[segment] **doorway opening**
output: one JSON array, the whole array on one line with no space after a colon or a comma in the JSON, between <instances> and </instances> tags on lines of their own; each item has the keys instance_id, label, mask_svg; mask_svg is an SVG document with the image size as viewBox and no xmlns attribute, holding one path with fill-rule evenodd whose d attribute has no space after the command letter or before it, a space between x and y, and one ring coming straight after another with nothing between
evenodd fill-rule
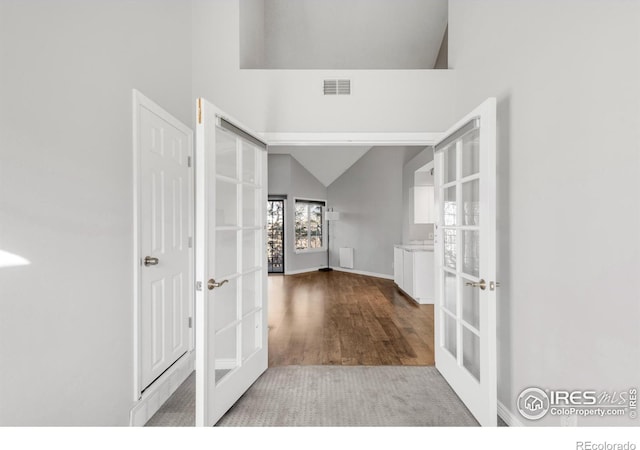
<instances>
[{"instance_id":1,"label":"doorway opening","mask_svg":"<svg viewBox=\"0 0 640 450\"><path fill-rule=\"evenodd\" d=\"M285 197L269 197L267 209L267 257L268 273L273 274L285 274L285 221L284 217Z\"/></svg>"}]
</instances>

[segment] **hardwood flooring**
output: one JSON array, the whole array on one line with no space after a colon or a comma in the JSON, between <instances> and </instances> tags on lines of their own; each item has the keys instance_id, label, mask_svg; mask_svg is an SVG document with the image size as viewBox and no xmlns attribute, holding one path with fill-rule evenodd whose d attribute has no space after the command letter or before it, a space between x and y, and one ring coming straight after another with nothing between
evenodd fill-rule
<instances>
[{"instance_id":1,"label":"hardwood flooring","mask_svg":"<svg viewBox=\"0 0 640 450\"><path fill-rule=\"evenodd\" d=\"M399 291L391 280L363 276L338 271L328 272L318 272L289 276L269 275L269 366L298 365L434 365L434 338L433 305L418 305Z\"/></svg>"}]
</instances>

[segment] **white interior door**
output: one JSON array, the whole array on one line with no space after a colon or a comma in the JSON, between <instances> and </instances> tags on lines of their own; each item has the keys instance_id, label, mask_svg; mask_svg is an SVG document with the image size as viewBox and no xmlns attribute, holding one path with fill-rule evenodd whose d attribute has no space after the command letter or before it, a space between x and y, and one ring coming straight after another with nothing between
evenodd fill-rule
<instances>
[{"instance_id":1,"label":"white interior door","mask_svg":"<svg viewBox=\"0 0 640 450\"><path fill-rule=\"evenodd\" d=\"M496 101L491 97L451 128L435 148L436 234L435 256L436 285L435 337L436 343L435 356L437 368L483 427L497 425L496 299Z\"/></svg>"},{"instance_id":2,"label":"white interior door","mask_svg":"<svg viewBox=\"0 0 640 450\"><path fill-rule=\"evenodd\" d=\"M138 165L138 211L139 293L139 362L140 378L138 395L177 360L190 349L190 318L192 310L192 297L193 258L190 238L192 233L193 191L193 181L190 161L192 157L192 131L153 102L136 91L134 95Z\"/></svg>"},{"instance_id":3,"label":"white interior door","mask_svg":"<svg viewBox=\"0 0 640 450\"><path fill-rule=\"evenodd\" d=\"M196 156L196 249L196 426L213 426L220 418L268 367L266 282L267 272L265 241L266 235L265 225L267 202L267 148L237 122L228 120L225 114L207 101L199 99Z\"/></svg>"}]
</instances>

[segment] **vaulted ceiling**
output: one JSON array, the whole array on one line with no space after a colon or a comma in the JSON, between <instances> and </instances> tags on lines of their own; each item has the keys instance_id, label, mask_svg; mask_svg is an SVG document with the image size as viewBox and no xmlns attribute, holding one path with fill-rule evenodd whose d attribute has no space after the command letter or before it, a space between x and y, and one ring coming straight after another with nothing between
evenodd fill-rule
<instances>
[{"instance_id":1,"label":"vaulted ceiling","mask_svg":"<svg viewBox=\"0 0 640 450\"><path fill-rule=\"evenodd\" d=\"M275 146L269 146L269 153L274 154L289 154L318 179L323 185L327 187L345 172L372 147L369 146Z\"/></svg>"}]
</instances>

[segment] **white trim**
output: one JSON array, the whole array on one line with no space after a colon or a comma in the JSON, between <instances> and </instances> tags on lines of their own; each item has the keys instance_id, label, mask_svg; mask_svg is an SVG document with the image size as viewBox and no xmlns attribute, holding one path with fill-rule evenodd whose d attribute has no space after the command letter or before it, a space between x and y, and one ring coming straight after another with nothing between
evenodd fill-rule
<instances>
[{"instance_id":1,"label":"white trim","mask_svg":"<svg viewBox=\"0 0 640 450\"><path fill-rule=\"evenodd\" d=\"M357 270L344 268L340 267L332 266L332 268L336 271L351 273L366 276L391 280L395 279L393 275L383 274L372 272Z\"/></svg>"},{"instance_id":2,"label":"white trim","mask_svg":"<svg viewBox=\"0 0 640 450\"><path fill-rule=\"evenodd\" d=\"M324 247L319 248L301 249L295 249L294 252L296 254L305 254L322 253L327 251L326 247L322 246Z\"/></svg>"},{"instance_id":3,"label":"white trim","mask_svg":"<svg viewBox=\"0 0 640 450\"><path fill-rule=\"evenodd\" d=\"M224 359L216 359L215 364L215 368L217 369L226 370L230 370L234 369L239 366L238 365L237 360L233 358L228 358Z\"/></svg>"},{"instance_id":4,"label":"white trim","mask_svg":"<svg viewBox=\"0 0 640 450\"><path fill-rule=\"evenodd\" d=\"M497 408L498 416L510 427L523 427L525 426L523 422L505 406L502 402L498 401L497 404Z\"/></svg>"},{"instance_id":5,"label":"white trim","mask_svg":"<svg viewBox=\"0 0 640 450\"><path fill-rule=\"evenodd\" d=\"M284 275L295 275L299 274L315 272L322 268L327 267L325 266L319 266L317 267L309 268L291 271L285 271ZM275 274L273 275L277 275L279 274Z\"/></svg>"},{"instance_id":6,"label":"white trim","mask_svg":"<svg viewBox=\"0 0 640 450\"><path fill-rule=\"evenodd\" d=\"M189 237L195 237L194 218L194 162L193 130L171 115L160 106L137 90L132 88L132 119L133 127L132 131L133 167L133 226L132 230L133 240L133 367L133 400L137 401L142 398L141 393L142 389L140 347L141 343L140 334L141 327L140 316L141 287L140 282L142 268L141 263L142 258L140 236L141 232L140 227L141 206L140 197L141 188L140 163L141 152L140 137L138 131L140 124L140 106L146 108L187 135L189 152L188 156L192 158L192 164L190 170L189 191L190 195L189 228ZM189 293L191 300L189 307L189 317L194 318L195 307L194 280L195 272L194 243L190 249L190 262ZM191 327L189 338L189 351L194 350L195 344L194 326Z\"/></svg>"},{"instance_id":7,"label":"white trim","mask_svg":"<svg viewBox=\"0 0 640 450\"><path fill-rule=\"evenodd\" d=\"M168 399L194 370L195 360L195 354L191 351L182 356L178 361L156 380L143 394L139 401L136 402L130 413L130 426L144 426L149 419L153 416Z\"/></svg>"},{"instance_id":8,"label":"white trim","mask_svg":"<svg viewBox=\"0 0 640 450\"><path fill-rule=\"evenodd\" d=\"M442 138L443 133L420 132L378 133L373 132L365 133L324 133L304 132L300 133L296 132L291 133L285 132L269 132L260 134L267 141L269 146L303 146L350 145L356 146L405 145L410 145L423 146L434 145Z\"/></svg>"}]
</instances>

